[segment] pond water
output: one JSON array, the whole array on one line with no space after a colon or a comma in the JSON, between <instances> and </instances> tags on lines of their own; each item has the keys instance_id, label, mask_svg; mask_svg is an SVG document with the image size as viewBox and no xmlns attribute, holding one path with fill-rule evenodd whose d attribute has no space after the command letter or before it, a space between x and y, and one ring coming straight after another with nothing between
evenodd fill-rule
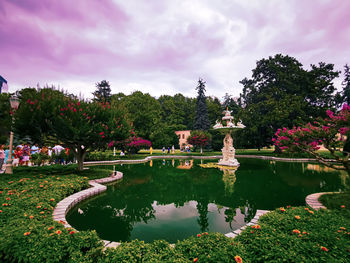
<instances>
[{"instance_id":1,"label":"pond water","mask_svg":"<svg viewBox=\"0 0 350 263\"><path fill-rule=\"evenodd\" d=\"M236 170L222 170L214 168L203 168L198 165L202 163L215 162L215 160L168 160L155 160L142 164L132 164L116 165L116 170L123 172L124 176L122 181L108 186L108 191L79 204L70 211L66 218L69 223L78 230L95 229L102 239L113 241L129 241L133 239L143 240L149 242L160 238L172 243L198 233L208 231L226 233L239 228L251 220L254 216L257 209L270 210L280 207L290 205L294 206L305 205L305 197L311 193L327 191L337 191L344 188L341 173L316 164L279 162L254 159L239 159L240 167Z\"/></svg>"}]
</instances>

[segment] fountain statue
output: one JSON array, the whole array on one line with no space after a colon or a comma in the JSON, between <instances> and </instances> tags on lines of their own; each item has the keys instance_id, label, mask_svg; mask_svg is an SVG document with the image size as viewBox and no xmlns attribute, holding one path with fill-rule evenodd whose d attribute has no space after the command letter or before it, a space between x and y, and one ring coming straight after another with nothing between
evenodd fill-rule
<instances>
[{"instance_id":1,"label":"fountain statue","mask_svg":"<svg viewBox=\"0 0 350 263\"><path fill-rule=\"evenodd\" d=\"M226 134L224 139L223 141L224 145L222 149L223 158L219 161L218 165L235 167L239 166L239 162L235 158L235 150L233 146L233 140L231 136L233 130L236 129L241 129L246 127L239 121L236 125L233 121L234 117L230 115L232 114L231 113L232 112L227 109L224 113L225 114L223 118L222 119L224 124L226 121L226 126L225 126L218 121L216 121L216 124L212 127L221 131L225 134Z\"/></svg>"}]
</instances>

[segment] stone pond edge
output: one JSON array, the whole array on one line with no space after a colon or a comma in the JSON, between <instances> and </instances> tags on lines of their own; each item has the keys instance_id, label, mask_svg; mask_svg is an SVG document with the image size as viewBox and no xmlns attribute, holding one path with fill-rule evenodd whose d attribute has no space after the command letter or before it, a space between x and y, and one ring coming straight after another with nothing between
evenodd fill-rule
<instances>
[{"instance_id":1,"label":"stone pond edge","mask_svg":"<svg viewBox=\"0 0 350 263\"><path fill-rule=\"evenodd\" d=\"M333 194L336 192L319 192L321 193L316 193L308 195L305 200L307 205L312 208L316 210L322 209L326 209L326 208L319 200L320 197L325 194Z\"/></svg>"},{"instance_id":2,"label":"stone pond edge","mask_svg":"<svg viewBox=\"0 0 350 263\"><path fill-rule=\"evenodd\" d=\"M90 180L89 183L92 187L73 194L60 201L56 206L53 212L53 220L59 222L64 222L64 226L67 228L74 228L68 224L65 216L73 207L82 201L107 190L107 186L101 184L104 184L114 182L123 178L123 173L117 171L108 177L100 179ZM151 156L138 160L125 160L103 161L84 162L84 165L113 164L126 163L124 164L139 163L143 163L153 159L167 159L171 158L182 159L214 159L221 158L221 155L209 156L187 156L165 155L163 156ZM250 155L236 155L237 158L253 158L269 160L283 161L302 162L315 161L315 159L305 158L284 158L268 156ZM268 210L257 210L257 211L253 219L249 223L234 231L225 234L225 237L234 238L238 235L247 227L257 224L259 217L271 211ZM318 200L319 196L330 192L324 193L317 193L306 196L306 204L315 209L325 208ZM114 248L120 245L122 243L105 240L103 240L105 248Z\"/></svg>"}]
</instances>

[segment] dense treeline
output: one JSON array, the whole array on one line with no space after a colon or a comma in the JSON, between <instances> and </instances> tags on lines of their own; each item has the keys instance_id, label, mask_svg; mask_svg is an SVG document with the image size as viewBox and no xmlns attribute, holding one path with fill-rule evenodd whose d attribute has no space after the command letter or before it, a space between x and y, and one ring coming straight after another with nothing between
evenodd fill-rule
<instances>
[{"instance_id":1,"label":"dense treeline","mask_svg":"<svg viewBox=\"0 0 350 263\"><path fill-rule=\"evenodd\" d=\"M207 118L211 128L217 119L221 119L223 110L228 107L236 118L240 118L247 127L236 134L235 147L244 148L261 148L272 144L271 140L276 130L281 127L289 127L311 121L318 117L323 117L327 109L336 110L343 102L349 102L350 88L350 78L349 67L345 64L344 71L344 79L342 83L342 91L337 91L334 85L334 80L339 77L341 72L335 70L334 65L321 62L317 65L312 65L307 71L298 60L287 55L276 54L278 55L257 61L256 68L252 70L252 77L243 79L240 83L244 86L239 98L235 99L228 93L222 98L207 96L201 91L197 98L186 97L179 93L173 96L165 95L156 98L147 93L136 91L128 95L122 93L112 94L109 82L104 80L96 84L93 101L101 103L109 102L113 109L118 109L129 122L137 136L151 141L154 148L160 148L174 145L178 148L178 139L174 132L178 130L193 130L195 125L201 127L198 121L198 107L202 107L201 111L207 114L204 127L208 127ZM209 130L212 135L211 149L218 150L222 147L222 137L217 131ZM3 136L9 130L5 128L9 125L8 112L1 110L1 131ZM23 103L34 89L27 88L18 92ZM33 129L31 139L35 142L37 132ZM18 113L16 118L27 118L28 112L24 112L22 117ZM204 85L205 81L200 79L198 85ZM2 102L1 107L6 108L7 104ZM7 100L4 95L1 99ZM195 85L189 88L195 89Z\"/></svg>"}]
</instances>

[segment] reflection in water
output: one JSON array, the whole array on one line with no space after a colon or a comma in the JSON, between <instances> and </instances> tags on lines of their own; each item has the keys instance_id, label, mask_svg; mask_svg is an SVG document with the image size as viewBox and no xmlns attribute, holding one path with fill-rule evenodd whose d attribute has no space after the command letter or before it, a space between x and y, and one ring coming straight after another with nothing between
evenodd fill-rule
<instances>
[{"instance_id":1,"label":"reflection in water","mask_svg":"<svg viewBox=\"0 0 350 263\"><path fill-rule=\"evenodd\" d=\"M180 160L179 162L179 166L178 164L177 169L191 169L193 166L193 159L189 160Z\"/></svg>"},{"instance_id":2,"label":"reflection in water","mask_svg":"<svg viewBox=\"0 0 350 263\"><path fill-rule=\"evenodd\" d=\"M153 167L153 160L151 159L149 163L149 166L152 167Z\"/></svg>"},{"instance_id":3,"label":"reflection in water","mask_svg":"<svg viewBox=\"0 0 350 263\"><path fill-rule=\"evenodd\" d=\"M288 205L305 205L305 195L316 192L337 190L342 188L338 172L313 171L306 169L299 163L286 163L276 162L271 164L267 161L261 160L242 159L238 170L203 169L199 166L200 160L172 160L167 163L163 160L154 160L150 165L140 164L116 166L116 170L123 172L124 176L123 180L113 185L109 186L106 192L87 201L79 204L67 215L68 222L78 230L95 229L102 239L117 241L125 241L137 238L149 242L156 239L163 239L173 242L204 231L212 231L224 233L237 229L253 218L257 209L271 209Z\"/></svg>"},{"instance_id":4,"label":"reflection in water","mask_svg":"<svg viewBox=\"0 0 350 263\"><path fill-rule=\"evenodd\" d=\"M225 185L225 193L229 195L233 193L234 191L234 185L236 181L236 174L235 176L236 169L228 169L220 168L220 171L223 171L223 175L222 179Z\"/></svg>"}]
</instances>

